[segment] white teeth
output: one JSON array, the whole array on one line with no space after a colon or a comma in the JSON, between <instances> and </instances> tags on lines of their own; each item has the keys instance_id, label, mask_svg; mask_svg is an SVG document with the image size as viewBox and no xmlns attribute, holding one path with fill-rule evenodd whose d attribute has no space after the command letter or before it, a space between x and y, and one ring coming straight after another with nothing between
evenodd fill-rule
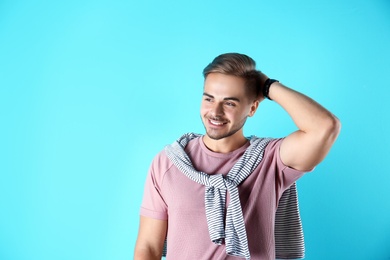
<instances>
[{"instance_id":1,"label":"white teeth","mask_svg":"<svg viewBox=\"0 0 390 260\"><path fill-rule=\"evenodd\" d=\"M215 125L223 125L223 123L221 122L210 120L211 123Z\"/></svg>"}]
</instances>

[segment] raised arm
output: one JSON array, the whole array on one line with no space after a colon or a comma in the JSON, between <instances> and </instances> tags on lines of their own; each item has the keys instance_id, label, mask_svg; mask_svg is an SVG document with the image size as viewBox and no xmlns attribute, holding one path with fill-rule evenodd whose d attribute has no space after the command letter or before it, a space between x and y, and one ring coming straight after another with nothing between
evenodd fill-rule
<instances>
[{"instance_id":1,"label":"raised arm","mask_svg":"<svg viewBox=\"0 0 390 260\"><path fill-rule=\"evenodd\" d=\"M141 216L138 236L134 252L134 260L160 260L162 256L162 252L166 236L167 228L167 220L159 220Z\"/></svg>"},{"instance_id":2,"label":"raised arm","mask_svg":"<svg viewBox=\"0 0 390 260\"><path fill-rule=\"evenodd\" d=\"M340 122L334 115L312 99L277 82L274 82L269 89L269 97L275 102L282 106L291 117L299 130L288 135L283 141L281 145L280 152L281 158L284 164L298 170L311 170L325 158L336 139L339 133L341 126Z\"/></svg>"}]
</instances>

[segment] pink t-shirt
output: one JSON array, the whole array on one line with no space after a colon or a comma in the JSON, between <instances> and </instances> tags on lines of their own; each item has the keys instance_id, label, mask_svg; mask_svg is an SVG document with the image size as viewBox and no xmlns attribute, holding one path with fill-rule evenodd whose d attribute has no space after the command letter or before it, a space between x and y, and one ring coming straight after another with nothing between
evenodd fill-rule
<instances>
[{"instance_id":1,"label":"pink t-shirt","mask_svg":"<svg viewBox=\"0 0 390 260\"><path fill-rule=\"evenodd\" d=\"M190 259L198 260L209 259L244 259L238 257L226 255L225 245L216 245L210 240L206 218L204 202L205 198L205 186L192 181L176 168L167 157L163 150L153 160L146 182L143 200L140 215L161 220L168 220L167 249L167 260ZM268 144L264 153L263 159L253 173L238 186L242 210L244 217L250 253L252 260L275 259L274 225L275 221L275 214L280 197L288 187L305 173L284 165L280 158L279 149L282 139L275 139ZM249 146L249 142L242 147L230 153L225 154L212 152L204 144L201 137L190 141L185 149L190 158L195 169L210 174L227 174ZM229 201L229 194L227 194L227 205Z\"/></svg>"}]
</instances>

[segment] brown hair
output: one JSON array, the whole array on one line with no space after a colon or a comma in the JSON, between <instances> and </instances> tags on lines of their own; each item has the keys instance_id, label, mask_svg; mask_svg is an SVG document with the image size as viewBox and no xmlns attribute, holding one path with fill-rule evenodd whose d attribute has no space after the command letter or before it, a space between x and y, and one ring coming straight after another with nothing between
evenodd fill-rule
<instances>
[{"instance_id":1,"label":"brown hair","mask_svg":"<svg viewBox=\"0 0 390 260\"><path fill-rule=\"evenodd\" d=\"M218 56L209 64L204 68L203 73L205 79L209 73L219 73L236 76L244 79L248 92L251 97L258 98L261 92L260 71L256 70L256 64L254 60L250 57L244 54L234 53L226 53Z\"/></svg>"}]
</instances>

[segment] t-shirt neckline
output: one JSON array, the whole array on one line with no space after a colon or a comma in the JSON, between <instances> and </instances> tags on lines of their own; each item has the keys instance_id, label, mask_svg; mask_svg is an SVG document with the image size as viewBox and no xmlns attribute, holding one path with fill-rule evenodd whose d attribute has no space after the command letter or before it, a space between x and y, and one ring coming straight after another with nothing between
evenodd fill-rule
<instances>
[{"instance_id":1,"label":"t-shirt neckline","mask_svg":"<svg viewBox=\"0 0 390 260\"><path fill-rule=\"evenodd\" d=\"M246 142L244 145L237 149L231 152L227 153L222 153L214 152L208 149L204 143L203 140L203 136L200 136L198 139L199 144L202 151L211 156L221 158L235 157L238 154L240 154L244 152L250 145L250 141Z\"/></svg>"}]
</instances>

